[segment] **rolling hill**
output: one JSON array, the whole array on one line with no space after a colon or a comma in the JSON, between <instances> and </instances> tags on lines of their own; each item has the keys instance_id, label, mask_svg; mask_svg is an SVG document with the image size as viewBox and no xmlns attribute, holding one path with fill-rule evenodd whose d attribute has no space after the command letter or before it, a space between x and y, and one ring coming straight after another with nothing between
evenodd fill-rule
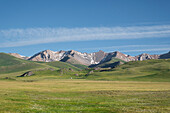
<instances>
[{"instance_id":1,"label":"rolling hill","mask_svg":"<svg viewBox=\"0 0 170 113\"><path fill-rule=\"evenodd\" d=\"M120 59L113 57L100 64L101 63L98 64L94 67L88 69L84 69L88 67L80 64L73 64L59 61L49 62L32 61L20 59L5 53L0 53L0 73L1 75L8 74L12 75L15 77L19 74L18 73L22 74L24 72L29 71L33 71L36 75L32 77L24 77L24 80L28 78L32 80L36 77L43 77L53 79L59 79L57 78L64 79L68 78L79 79L100 80L119 81L166 81L170 81L170 59L155 59L140 61L134 61L126 62ZM113 68L108 68L108 67L112 67ZM53 70L55 71L51 71L51 69ZM13 74L13 73L17 73L17 74ZM121 64L123 65L118 65ZM100 69L95 69L98 68Z\"/></svg>"},{"instance_id":2,"label":"rolling hill","mask_svg":"<svg viewBox=\"0 0 170 113\"><path fill-rule=\"evenodd\" d=\"M45 66L35 62L32 62L27 60L23 60L10 55L5 53L0 53L0 74L9 73L17 72L22 71L33 69L40 68L46 67Z\"/></svg>"},{"instance_id":3,"label":"rolling hill","mask_svg":"<svg viewBox=\"0 0 170 113\"><path fill-rule=\"evenodd\" d=\"M116 68L111 69L107 69L103 71L97 71L87 76L86 79L99 80L106 80L123 81L165 81L170 82L170 59L158 59L156 60L152 60L136 61L126 62L125 64L117 66Z\"/></svg>"},{"instance_id":4,"label":"rolling hill","mask_svg":"<svg viewBox=\"0 0 170 113\"><path fill-rule=\"evenodd\" d=\"M53 68L57 70L61 68L66 68L66 69L70 68L74 70L79 70L81 69L77 67L67 63L58 61L54 62L37 62L26 60L20 59L5 53L0 53L0 74L4 74L18 72L22 71L20 72L31 70L43 69L48 68Z\"/></svg>"}]
</instances>

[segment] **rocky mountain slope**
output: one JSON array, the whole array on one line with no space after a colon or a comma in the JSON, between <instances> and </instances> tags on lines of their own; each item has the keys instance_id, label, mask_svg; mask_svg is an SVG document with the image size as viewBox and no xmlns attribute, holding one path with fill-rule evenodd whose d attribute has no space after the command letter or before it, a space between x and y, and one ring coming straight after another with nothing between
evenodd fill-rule
<instances>
[{"instance_id":1,"label":"rocky mountain slope","mask_svg":"<svg viewBox=\"0 0 170 113\"><path fill-rule=\"evenodd\" d=\"M107 54L108 53L106 53L102 51L97 52L88 54L89 53L83 53L76 51L72 50L68 51L61 51L55 52L50 50L47 50L40 52L36 54L27 60L36 61L42 61L46 62L57 61L69 62L75 64L81 64L86 65L97 64L102 60L104 59Z\"/></svg>"},{"instance_id":2,"label":"rocky mountain slope","mask_svg":"<svg viewBox=\"0 0 170 113\"><path fill-rule=\"evenodd\" d=\"M73 64L80 64L88 66L101 64L112 61L111 63L115 63L114 62L116 58L117 63L118 61L122 62L137 61L141 61L151 59L165 59L170 58L170 52L165 54L159 55L152 55L145 53L139 55L134 57L129 55L124 54L118 51L108 53L104 53L106 52L99 50L101 51L90 53L83 53L76 51L72 50L68 51L57 51L45 50L36 54L29 58L26 58L18 54L14 53L9 53L12 55L19 58L26 59L33 61L40 61L45 62L60 61L67 62Z\"/></svg>"},{"instance_id":3,"label":"rocky mountain slope","mask_svg":"<svg viewBox=\"0 0 170 113\"><path fill-rule=\"evenodd\" d=\"M25 60L29 59L29 57L23 56L17 53L8 53L8 54L21 59L27 59Z\"/></svg>"},{"instance_id":4,"label":"rocky mountain slope","mask_svg":"<svg viewBox=\"0 0 170 113\"><path fill-rule=\"evenodd\" d=\"M159 59L160 57L160 55L152 55L145 53L142 54L135 57L135 58L137 61L141 61L151 59Z\"/></svg>"}]
</instances>

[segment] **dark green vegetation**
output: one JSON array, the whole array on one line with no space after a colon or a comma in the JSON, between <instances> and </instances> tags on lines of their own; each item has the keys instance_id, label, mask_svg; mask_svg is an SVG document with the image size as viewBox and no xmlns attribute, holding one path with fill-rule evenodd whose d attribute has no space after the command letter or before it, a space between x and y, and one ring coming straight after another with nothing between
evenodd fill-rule
<instances>
[{"instance_id":1,"label":"dark green vegetation","mask_svg":"<svg viewBox=\"0 0 170 113\"><path fill-rule=\"evenodd\" d=\"M144 61L130 62L120 65L113 69L105 68L95 68L83 69L87 66L78 65L74 64L74 65L62 62L48 62L50 63L28 61L19 59L4 53L0 53L0 112L24 113L31 112L55 112L62 113L69 112L74 113L78 112L91 113L95 112L108 113L112 112L119 113L123 112L130 113L136 113L150 112L157 113L159 112L166 113L170 112L170 107L169 103L170 99L170 59L166 60L150 60ZM27 71L32 71L34 75L26 77L16 77L22 74ZM106 63L106 65L113 63L113 62L118 59L114 59Z\"/></svg>"}]
</instances>

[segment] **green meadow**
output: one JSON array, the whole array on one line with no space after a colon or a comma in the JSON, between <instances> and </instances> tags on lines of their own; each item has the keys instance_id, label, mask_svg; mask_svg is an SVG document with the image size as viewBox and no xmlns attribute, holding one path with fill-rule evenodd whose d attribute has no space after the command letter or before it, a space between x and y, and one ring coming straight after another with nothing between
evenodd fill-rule
<instances>
[{"instance_id":1,"label":"green meadow","mask_svg":"<svg viewBox=\"0 0 170 113\"><path fill-rule=\"evenodd\" d=\"M78 80L73 80L64 79L60 80L45 80L34 82L12 81L0 81L0 112L10 112L14 113L21 112L25 113L28 112L56 112L60 113L69 112L75 113L78 112L99 112L103 113L114 112L130 112L128 113L137 112L156 112L154 113L162 112L166 113L170 112L170 106L169 102L170 98L170 83L166 82L133 82L127 81L129 82L113 81L100 81Z\"/></svg>"},{"instance_id":2,"label":"green meadow","mask_svg":"<svg viewBox=\"0 0 170 113\"><path fill-rule=\"evenodd\" d=\"M73 113L91 113L95 112L104 113L160 113L166 113L170 112L170 60L152 60L133 62L129 62L112 69L105 68L98 70L94 68L84 69L88 67L81 65L72 65L68 63L60 62L42 63L44 62L35 62L18 59L12 56L2 53L0 53L0 112L5 113L31 113L64 113L68 112ZM27 71L32 71L34 74L31 76L21 77L17 77Z\"/></svg>"}]
</instances>

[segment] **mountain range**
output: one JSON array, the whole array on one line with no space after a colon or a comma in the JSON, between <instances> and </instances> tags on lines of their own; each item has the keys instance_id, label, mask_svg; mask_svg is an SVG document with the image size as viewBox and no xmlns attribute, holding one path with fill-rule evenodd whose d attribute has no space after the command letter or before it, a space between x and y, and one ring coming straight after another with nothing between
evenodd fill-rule
<instances>
[{"instance_id":1,"label":"mountain range","mask_svg":"<svg viewBox=\"0 0 170 113\"><path fill-rule=\"evenodd\" d=\"M170 52L164 54L158 55L150 55L145 53L134 57L118 52L104 53L106 52L100 51L95 53L91 53L91 55L94 55L93 61L101 61L97 64L91 64L87 66L79 63L83 63L77 61L81 61L78 56L74 56L78 54L74 51L67 51L67 54L61 50L59 53L63 53L67 55L64 56L58 55L57 58L54 54L54 59L51 58L48 51L45 50L34 55L28 58L18 54L14 54L0 53L0 80L20 80L20 77L24 75L24 80L30 80L30 77L27 79L26 75L31 76L31 81L46 79L54 79L58 78L65 79L70 79L71 76L75 79L79 79L102 80L123 80L155 81L169 81L170 69L170 59L168 59L170 56ZM40 62L37 57L38 55L41 60ZM36 61L29 61L33 59L34 57ZM82 61L87 61L85 60L81 57ZM12 55L16 55L15 57ZM58 58L58 60L55 59ZM131 60L126 59L132 59ZM86 53L81 53L84 54ZM44 61L47 60L49 61Z\"/></svg>"},{"instance_id":2,"label":"mountain range","mask_svg":"<svg viewBox=\"0 0 170 113\"><path fill-rule=\"evenodd\" d=\"M44 50L30 57L26 57L18 54L19 53L9 53L9 54L18 58L19 58L32 61L38 61L47 62L60 61L69 63L74 64L79 64L89 66L99 66L106 63L110 65L115 63L118 64L131 61L140 61L152 59L166 59L170 58L170 52L164 54L158 55L152 55L145 53L141 54L137 56L132 56L124 54L118 51L107 53L103 51L99 50L101 51L90 53L82 53L74 50L66 51L62 51L64 50L58 51Z\"/></svg>"}]
</instances>

